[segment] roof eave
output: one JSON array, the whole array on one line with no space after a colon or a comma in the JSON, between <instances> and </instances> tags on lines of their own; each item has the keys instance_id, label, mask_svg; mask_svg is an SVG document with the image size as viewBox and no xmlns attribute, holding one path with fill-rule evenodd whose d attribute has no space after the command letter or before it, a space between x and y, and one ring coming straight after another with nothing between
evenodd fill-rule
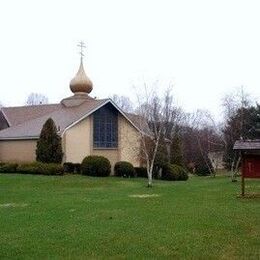
<instances>
[{"instance_id":1,"label":"roof eave","mask_svg":"<svg viewBox=\"0 0 260 260\"><path fill-rule=\"evenodd\" d=\"M93 109L89 112L76 121L71 124L62 131L61 136L63 136L65 132L89 116L102 107L107 104L110 103L117 109L120 113L121 114L129 121L136 130L140 132L141 131L127 116L111 99L107 99L104 103L102 103L97 107Z\"/></svg>"},{"instance_id":2,"label":"roof eave","mask_svg":"<svg viewBox=\"0 0 260 260\"><path fill-rule=\"evenodd\" d=\"M2 107L1 111L7 122L10 128L12 125L7 116L5 112L4 111L4 107Z\"/></svg>"},{"instance_id":3,"label":"roof eave","mask_svg":"<svg viewBox=\"0 0 260 260\"><path fill-rule=\"evenodd\" d=\"M25 137L0 137L0 141L17 140L35 140L39 139L39 136L27 136Z\"/></svg>"}]
</instances>

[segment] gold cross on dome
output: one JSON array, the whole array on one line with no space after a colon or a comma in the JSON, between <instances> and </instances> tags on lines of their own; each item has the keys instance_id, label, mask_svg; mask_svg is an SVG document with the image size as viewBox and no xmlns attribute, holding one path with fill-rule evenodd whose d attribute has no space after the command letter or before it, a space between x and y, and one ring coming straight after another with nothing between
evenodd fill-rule
<instances>
[{"instance_id":1,"label":"gold cross on dome","mask_svg":"<svg viewBox=\"0 0 260 260\"><path fill-rule=\"evenodd\" d=\"M82 41L78 43L80 44L76 45L80 48L80 52L79 53L81 57L81 60L84 56L84 51L83 53L84 49L85 47L86 49L86 46L84 42Z\"/></svg>"}]
</instances>

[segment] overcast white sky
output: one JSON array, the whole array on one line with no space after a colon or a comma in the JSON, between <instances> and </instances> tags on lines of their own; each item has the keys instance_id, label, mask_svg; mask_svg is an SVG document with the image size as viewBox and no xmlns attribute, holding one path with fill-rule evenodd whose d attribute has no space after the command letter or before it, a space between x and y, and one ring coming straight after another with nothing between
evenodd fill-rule
<instances>
[{"instance_id":1,"label":"overcast white sky","mask_svg":"<svg viewBox=\"0 0 260 260\"><path fill-rule=\"evenodd\" d=\"M85 70L95 85L92 95L101 98L115 94L135 97L133 84L142 86L143 79L148 82L159 79L163 88L172 81L177 102L189 112L198 108L209 110L219 118L221 99L225 93L243 85L256 99L260 100L260 1L246 0L242 1L236 0L178 0L164 0L150 1L140 0L80 1L76 0L66 1L45 0L41 1L24 1L4 0L0 4L0 101L7 106L23 105L29 93L36 92L46 95L51 103L58 102L64 97L71 95L69 88L69 82L78 69L79 57L76 45L82 39L87 45L85 64Z\"/></svg>"}]
</instances>

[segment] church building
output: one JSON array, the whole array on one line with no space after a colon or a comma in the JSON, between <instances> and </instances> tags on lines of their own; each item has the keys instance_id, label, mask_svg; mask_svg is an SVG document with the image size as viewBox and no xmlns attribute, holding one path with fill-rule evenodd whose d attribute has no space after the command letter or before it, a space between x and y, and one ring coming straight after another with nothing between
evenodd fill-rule
<instances>
[{"instance_id":1,"label":"church building","mask_svg":"<svg viewBox=\"0 0 260 260\"><path fill-rule=\"evenodd\" d=\"M52 118L56 125L58 132L62 139L63 158L63 162L81 163L84 157L91 155L99 155L104 156L110 160L112 166L119 161L126 161L130 162L136 167L140 166L140 143L138 123L138 116L126 113L119 108L111 99L97 99L93 98L89 95L93 89L93 85L91 81L87 76L84 70L82 56L81 58L79 69L76 75L70 82L70 88L74 95L63 99L60 103L13 107L2 107L0 110L0 162L31 162L36 160L36 145L43 125L48 118Z\"/></svg>"}]
</instances>

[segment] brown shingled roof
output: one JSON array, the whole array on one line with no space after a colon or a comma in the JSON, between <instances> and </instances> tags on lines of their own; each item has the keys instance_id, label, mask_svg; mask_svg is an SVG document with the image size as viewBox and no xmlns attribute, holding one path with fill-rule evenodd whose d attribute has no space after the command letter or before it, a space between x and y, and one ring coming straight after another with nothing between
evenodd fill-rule
<instances>
[{"instance_id":1,"label":"brown shingled roof","mask_svg":"<svg viewBox=\"0 0 260 260\"><path fill-rule=\"evenodd\" d=\"M60 108L62 104L49 104L45 105L35 105L29 106L9 107L2 107L2 111L5 116L6 116L7 120L11 127L12 126L17 125L25 122L26 121L34 119L50 113Z\"/></svg>"},{"instance_id":2,"label":"brown shingled roof","mask_svg":"<svg viewBox=\"0 0 260 260\"><path fill-rule=\"evenodd\" d=\"M43 105L35 106L36 111L32 112L31 108L21 107L21 111L17 108L12 109L8 108L9 116L11 116L11 121L16 124L10 127L0 131L0 139L29 139L38 138L40 134L43 125L48 118L52 118L61 134L67 127L76 122L86 115L90 114L110 100L106 99L98 100L92 99L85 102L78 106L72 107L67 107L60 104L55 104L48 107ZM19 116L12 114L16 112L19 112ZM31 112L30 117L26 114ZM36 118L36 114L41 115ZM40 111L41 107L44 110ZM19 124L18 122L24 122ZM32 118L29 120L25 119ZM49 113L45 111L50 111Z\"/></svg>"},{"instance_id":3,"label":"brown shingled roof","mask_svg":"<svg viewBox=\"0 0 260 260\"><path fill-rule=\"evenodd\" d=\"M60 104L42 105L35 106L13 107L6 107L1 109L10 125L11 126L0 131L0 140L21 139L37 139L39 136L43 125L48 118L52 118L56 125L60 134L62 134L67 129L77 123L97 110L107 103L111 103L137 130L146 132L146 134L150 135L149 125L145 125L145 127L140 128L140 121L142 125L143 123L138 115L124 113L111 99L98 99L88 98L84 100L72 97L65 99ZM71 102L72 98L74 104L72 107Z\"/></svg>"},{"instance_id":4,"label":"brown shingled roof","mask_svg":"<svg viewBox=\"0 0 260 260\"><path fill-rule=\"evenodd\" d=\"M258 139L254 140L237 140L234 145L233 149L236 150L260 150L260 140Z\"/></svg>"}]
</instances>

